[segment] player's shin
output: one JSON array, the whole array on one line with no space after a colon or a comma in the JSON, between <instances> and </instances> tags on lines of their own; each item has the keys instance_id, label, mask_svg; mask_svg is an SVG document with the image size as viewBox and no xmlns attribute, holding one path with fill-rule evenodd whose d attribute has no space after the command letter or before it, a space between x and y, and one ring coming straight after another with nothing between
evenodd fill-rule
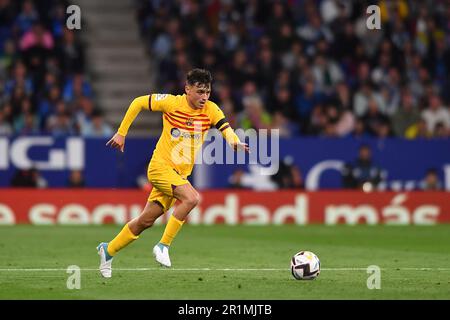
<instances>
[{"instance_id":1,"label":"player's shin","mask_svg":"<svg viewBox=\"0 0 450 320\"><path fill-rule=\"evenodd\" d=\"M107 250L109 255L113 256L120 250L135 240L139 238L139 236L134 235L130 229L128 223L127 223L119 233L113 240L109 242Z\"/></svg>"},{"instance_id":2,"label":"player's shin","mask_svg":"<svg viewBox=\"0 0 450 320\"><path fill-rule=\"evenodd\" d=\"M175 216L171 215L168 221L162 237L160 241L161 244L168 246L170 246L173 240L174 239L184 223L185 222L180 220L175 217Z\"/></svg>"}]
</instances>

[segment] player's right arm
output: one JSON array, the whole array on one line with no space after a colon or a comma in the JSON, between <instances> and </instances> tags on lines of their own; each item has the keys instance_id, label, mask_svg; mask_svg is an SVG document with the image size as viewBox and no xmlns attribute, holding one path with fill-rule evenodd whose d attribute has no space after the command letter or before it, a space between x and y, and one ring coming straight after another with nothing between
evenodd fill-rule
<instances>
[{"instance_id":1,"label":"player's right arm","mask_svg":"<svg viewBox=\"0 0 450 320\"><path fill-rule=\"evenodd\" d=\"M173 105L176 99L175 96L167 94L152 94L135 98L130 105L126 113L116 134L105 144L124 152L125 138L131 125L139 113L143 110L159 111L164 112L168 111Z\"/></svg>"},{"instance_id":2,"label":"player's right arm","mask_svg":"<svg viewBox=\"0 0 450 320\"><path fill-rule=\"evenodd\" d=\"M140 112L141 110L145 109L149 110L149 102L150 94L145 96L141 96L134 99L130 105L123 119L117 132L106 144L113 148L118 149L122 152L124 151L125 138L132 123Z\"/></svg>"}]
</instances>

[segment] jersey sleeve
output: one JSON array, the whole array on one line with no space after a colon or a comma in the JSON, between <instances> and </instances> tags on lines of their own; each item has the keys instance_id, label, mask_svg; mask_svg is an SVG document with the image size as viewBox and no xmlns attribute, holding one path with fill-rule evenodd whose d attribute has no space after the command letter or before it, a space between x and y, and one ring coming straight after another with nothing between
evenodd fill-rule
<instances>
[{"instance_id":1,"label":"jersey sleeve","mask_svg":"<svg viewBox=\"0 0 450 320\"><path fill-rule=\"evenodd\" d=\"M224 138L230 146L240 142L239 138L229 124L223 112L218 106L214 104L211 109L212 109L211 114L211 122L212 126L219 130Z\"/></svg>"},{"instance_id":2,"label":"jersey sleeve","mask_svg":"<svg viewBox=\"0 0 450 320\"><path fill-rule=\"evenodd\" d=\"M132 123L140 112L141 111L145 109L148 110L149 108L149 95L145 95L147 96L142 96L138 97L133 100L128 108L126 113L123 119L117 132L122 136L126 136L130 127Z\"/></svg>"},{"instance_id":3,"label":"jersey sleeve","mask_svg":"<svg viewBox=\"0 0 450 320\"><path fill-rule=\"evenodd\" d=\"M149 107L151 111L170 112L171 112L174 107L176 104L177 100L176 96L170 94L166 94L156 93L157 94L152 94L150 97L149 103Z\"/></svg>"}]
</instances>

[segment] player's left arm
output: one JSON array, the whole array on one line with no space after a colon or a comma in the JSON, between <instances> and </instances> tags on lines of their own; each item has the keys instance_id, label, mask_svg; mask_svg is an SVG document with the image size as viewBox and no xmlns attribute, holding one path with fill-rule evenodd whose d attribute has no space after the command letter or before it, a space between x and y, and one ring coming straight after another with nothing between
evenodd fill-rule
<instances>
[{"instance_id":1,"label":"player's left arm","mask_svg":"<svg viewBox=\"0 0 450 320\"><path fill-rule=\"evenodd\" d=\"M235 150L243 150L249 152L248 144L241 142L239 138L231 127L226 118L223 112L219 107L215 105L212 109L212 113L211 117L212 125L218 129L221 133L223 137L231 147Z\"/></svg>"}]
</instances>

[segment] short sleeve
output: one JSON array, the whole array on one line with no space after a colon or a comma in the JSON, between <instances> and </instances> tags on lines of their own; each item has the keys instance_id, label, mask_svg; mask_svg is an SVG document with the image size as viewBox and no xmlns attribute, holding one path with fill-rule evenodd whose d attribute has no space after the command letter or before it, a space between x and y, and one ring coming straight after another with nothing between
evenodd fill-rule
<instances>
[{"instance_id":1,"label":"short sleeve","mask_svg":"<svg viewBox=\"0 0 450 320\"><path fill-rule=\"evenodd\" d=\"M149 108L151 111L170 112L176 104L176 96L169 94L165 94L158 93L154 94L151 94L150 97Z\"/></svg>"}]
</instances>

